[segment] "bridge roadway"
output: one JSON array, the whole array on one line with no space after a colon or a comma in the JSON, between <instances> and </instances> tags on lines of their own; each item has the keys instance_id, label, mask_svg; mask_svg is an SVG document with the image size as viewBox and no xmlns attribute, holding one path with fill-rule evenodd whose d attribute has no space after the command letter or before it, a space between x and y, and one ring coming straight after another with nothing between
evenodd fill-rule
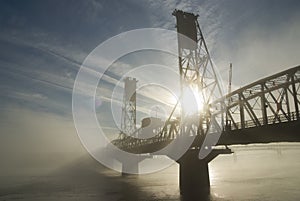
<instances>
[{"instance_id":1,"label":"bridge roadway","mask_svg":"<svg viewBox=\"0 0 300 201\"><path fill-rule=\"evenodd\" d=\"M258 143L283 142L300 142L300 115L299 111L300 105L300 66L298 66L273 75L255 82L239 89L227 95L222 99L218 100L211 104L212 108L215 105L226 104L226 109L225 111L227 118L224 122L224 126L223 131L217 145L228 145ZM139 139L131 137L126 137L122 139L114 140L113 144L124 150L135 153L150 153L159 150L169 144L176 136L180 135L179 120L171 120L165 123L165 128L160 131L156 136L148 139ZM196 147L200 145L205 136L197 135L194 142L190 147Z\"/></svg>"},{"instance_id":2,"label":"bridge roadway","mask_svg":"<svg viewBox=\"0 0 300 201\"><path fill-rule=\"evenodd\" d=\"M259 127L252 127L248 124L249 127L242 129L231 130L229 131L224 130L221 135L220 139L216 145L236 145L260 143L288 142L300 142L300 118L289 121L267 125L263 125ZM168 138L154 137L147 140L129 138L117 142L119 143L114 142L114 144L125 151L138 154L145 153L150 153L156 152L157 155L164 155L164 152L158 152L172 142L175 138ZM201 142L203 141L203 137L199 135L195 137L195 139L191 146L192 147L198 147ZM190 138L194 138L194 136L190 136Z\"/></svg>"}]
</instances>

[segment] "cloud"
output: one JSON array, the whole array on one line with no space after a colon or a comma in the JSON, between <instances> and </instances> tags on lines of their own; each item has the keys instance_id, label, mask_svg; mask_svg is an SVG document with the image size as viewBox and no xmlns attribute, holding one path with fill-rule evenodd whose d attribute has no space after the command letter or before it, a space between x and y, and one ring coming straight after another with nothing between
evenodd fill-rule
<instances>
[{"instance_id":1,"label":"cloud","mask_svg":"<svg viewBox=\"0 0 300 201\"><path fill-rule=\"evenodd\" d=\"M228 66L224 61L225 57L233 63L233 81L236 86L243 86L261 78L266 77L275 73L300 64L300 60L298 55L300 44L299 38L300 34L300 28L299 24L300 16L294 16L284 23L279 23L274 31L274 28L270 29L265 27L266 25L253 24L249 26L236 35L236 40L232 41L232 45L225 45L219 49L222 54L224 59L218 61L221 65ZM237 76L239 75L248 75L246 76Z\"/></svg>"}]
</instances>

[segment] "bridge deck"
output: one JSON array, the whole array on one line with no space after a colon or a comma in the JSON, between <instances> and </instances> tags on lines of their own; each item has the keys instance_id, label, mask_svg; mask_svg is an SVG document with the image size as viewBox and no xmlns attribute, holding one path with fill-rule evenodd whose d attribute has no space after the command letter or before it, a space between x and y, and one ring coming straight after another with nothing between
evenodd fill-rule
<instances>
[{"instance_id":1,"label":"bridge deck","mask_svg":"<svg viewBox=\"0 0 300 201\"><path fill-rule=\"evenodd\" d=\"M225 127L217 145L227 145L242 144L259 143L282 142L300 142L300 114L299 110L300 106L300 66L298 66L257 81L233 92L227 95L222 99L215 101L210 105L225 105L226 110L219 110L219 115L222 111L226 116ZM124 150L139 153L150 153L158 150L166 146L180 134L180 122L169 120L157 135L148 139L139 139L131 137L126 137L123 139L114 140L113 144ZM196 135L195 140L191 147L200 147L203 141L204 135L198 135L199 128L194 128L188 135Z\"/></svg>"}]
</instances>

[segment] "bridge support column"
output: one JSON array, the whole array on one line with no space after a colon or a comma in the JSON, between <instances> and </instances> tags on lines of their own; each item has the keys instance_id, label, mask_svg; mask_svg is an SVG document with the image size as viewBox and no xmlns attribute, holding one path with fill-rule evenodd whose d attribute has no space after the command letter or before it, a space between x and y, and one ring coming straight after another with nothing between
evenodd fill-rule
<instances>
[{"instance_id":1,"label":"bridge support column","mask_svg":"<svg viewBox=\"0 0 300 201\"><path fill-rule=\"evenodd\" d=\"M193 197L191 198L195 198L202 195L209 194L210 190L210 185L209 172L208 163L221 154L231 154L233 153L230 149L226 148L227 149L212 150L210 154L204 159L200 160L198 156L200 150L196 149L187 151L177 162L179 163L179 180L180 192L183 196L188 195Z\"/></svg>"},{"instance_id":2,"label":"bridge support column","mask_svg":"<svg viewBox=\"0 0 300 201\"><path fill-rule=\"evenodd\" d=\"M186 194L205 193L209 193L210 189L209 171L208 166L208 162L205 160L201 160L198 158L198 154L199 150L190 150L182 157L177 161L179 164L179 178L180 192L182 195Z\"/></svg>"},{"instance_id":3,"label":"bridge support column","mask_svg":"<svg viewBox=\"0 0 300 201\"><path fill-rule=\"evenodd\" d=\"M197 159L190 159L192 160L186 159L182 160L179 162L180 168L179 172L180 176L180 193L183 194L193 194L202 192L205 193L209 193L210 189L209 171L207 162L203 160L200 160L196 158Z\"/></svg>"},{"instance_id":4,"label":"bridge support column","mask_svg":"<svg viewBox=\"0 0 300 201\"><path fill-rule=\"evenodd\" d=\"M122 175L127 176L125 175L130 175L130 172L138 174L139 172L139 161L130 161L132 162L128 162L122 163Z\"/></svg>"},{"instance_id":5,"label":"bridge support column","mask_svg":"<svg viewBox=\"0 0 300 201\"><path fill-rule=\"evenodd\" d=\"M152 156L148 156L149 155L145 156L141 156L137 157L127 158L118 159L119 163L120 161L122 165L122 174L123 176L133 174L139 174L139 163L144 160L148 158L152 158Z\"/></svg>"}]
</instances>

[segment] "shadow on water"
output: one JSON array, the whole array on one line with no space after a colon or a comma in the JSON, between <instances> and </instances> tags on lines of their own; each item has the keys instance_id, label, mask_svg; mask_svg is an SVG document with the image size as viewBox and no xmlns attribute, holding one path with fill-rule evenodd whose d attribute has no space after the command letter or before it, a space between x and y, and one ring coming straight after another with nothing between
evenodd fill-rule
<instances>
[{"instance_id":1,"label":"shadow on water","mask_svg":"<svg viewBox=\"0 0 300 201\"><path fill-rule=\"evenodd\" d=\"M139 182L143 177L143 175L137 176L131 176L122 177L124 180L129 178L133 181L129 181L129 186L128 183L122 186L122 188L119 195L123 195L122 200L135 201L159 201L157 200L166 201L220 201L224 199L217 197L216 197L212 194L210 194L210 192L200 190L196 192L187 192L183 194L180 195L179 189L178 188L170 187L174 190L173 191L169 191L167 190L168 186L164 185L162 180L162 185L160 186L160 190L158 190L153 186L151 185L147 187L150 188L154 188L152 189L148 189L140 183Z\"/></svg>"},{"instance_id":2,"label":"shadow on water","mask_svg":"<svg viewBox=\"0 0 300 201\"><path fill-rule=\"evenodd\" d=\"M181 195L180 200L183 201L213 201L213 199L210 194L211 193L204 192L198 191L200 192L194 192L186 193L183 195Z\"/></svg>"}]
</instances>

